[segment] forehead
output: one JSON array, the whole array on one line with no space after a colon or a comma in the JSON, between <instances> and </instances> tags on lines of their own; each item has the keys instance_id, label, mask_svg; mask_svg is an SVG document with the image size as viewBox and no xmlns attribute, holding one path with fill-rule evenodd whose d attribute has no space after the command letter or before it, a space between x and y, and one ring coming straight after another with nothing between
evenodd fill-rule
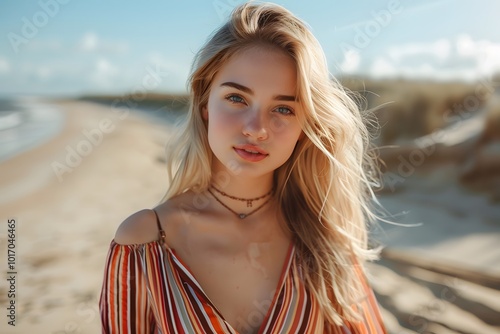
<instances>
[{"instance_id":1,"label":"forehead","mask_svg":"<svg viewBox=\"0 0 500 334\"><path fill-rule=\"evenodd\" d=\"M276 47L263 45L258 45L245 48L237 52L228 59L222 66L215 77L213 84L216 86L223 82L232 81L250 88L256 91L266 91L271 94L283 94L294 95L296 90L297 78L296 64L292 57Z\"/></svg>"}]
</instances>

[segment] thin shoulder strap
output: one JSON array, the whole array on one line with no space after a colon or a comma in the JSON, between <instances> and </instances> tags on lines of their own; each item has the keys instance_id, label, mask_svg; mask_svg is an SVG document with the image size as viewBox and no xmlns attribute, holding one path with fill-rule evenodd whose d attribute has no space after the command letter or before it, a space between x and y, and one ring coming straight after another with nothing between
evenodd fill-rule
<instances>
[{"instance_id":1,"label":"thin shoulder strap","mask_svg":"<svg viewBox=\"0 0 500 334\"><path fill-rule=\"evenodd\" d=\"M157 210L152 209L156 217L156 220L159 233L159 240L161 244L165 244L166 242L166 236L165 232L162 228L160 222L159 217L156 211Z\"/></svg>"}]
</instances>

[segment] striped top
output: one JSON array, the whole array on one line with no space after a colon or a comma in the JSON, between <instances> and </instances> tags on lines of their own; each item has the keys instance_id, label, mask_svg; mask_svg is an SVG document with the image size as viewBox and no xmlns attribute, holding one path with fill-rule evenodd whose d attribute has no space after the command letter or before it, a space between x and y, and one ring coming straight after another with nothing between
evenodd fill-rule
<instances>
[{"instance_id":1,"label":"striped top","mask_svg":"<svg viewBox=\"0 0 500 334\"><path fill-rule=\"evenodd\" d=\"M174 250L165 245L163 231L160 229L161 236L160 240L142 244L124 245L111 241L106 263L103 284L100 299L100 307L102 326L102 333L129 333L133 334L160 333L164 334L229 333L234 334L238 333L225 319L208 297L190 270L176 254ZM288 251L276 292L268 309L261 312L265 315L257 334L298 333L323 333L342 334L353 333L374 334L385 333L374 295L364 279L367 297L357 305L363 320L359 323L349 323L343 326L325 329L317 301L306 289L300 278L296 261L295 248L292 244ZM255 325L255 317L250 315L247 323Z\"/></svg>"}]
</instances>

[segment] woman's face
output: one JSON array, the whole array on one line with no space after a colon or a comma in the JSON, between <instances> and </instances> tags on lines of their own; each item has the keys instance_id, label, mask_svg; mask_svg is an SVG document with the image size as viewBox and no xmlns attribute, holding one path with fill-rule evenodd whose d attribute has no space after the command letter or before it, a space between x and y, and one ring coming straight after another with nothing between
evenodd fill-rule
<instances>
[{"instance_id":1,"label":"woman's face","mask_svg":"<svg viewBox=\"0 0 500 334\"><path fill-rule=\"evenodd\" d=\"M296 114L300 112L296 95L296 68L292 58L280 50L271 47L255 46L236 54L222 67L213 80L207 105L202 111L204 120L208 123L208 140L214 156L213 172L228 170L234 175L259 176L270 174L288 160L302 132Z\"/></svg>"}]
</instances>

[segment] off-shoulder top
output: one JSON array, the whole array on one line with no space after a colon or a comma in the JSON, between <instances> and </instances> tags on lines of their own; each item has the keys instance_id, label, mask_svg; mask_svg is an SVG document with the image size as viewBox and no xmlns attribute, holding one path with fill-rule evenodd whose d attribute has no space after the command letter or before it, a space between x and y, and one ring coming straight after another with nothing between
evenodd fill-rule
<instances>
[{"instance_id":1,"label":"off-shoulder top","mask_svg":"<svg viewBox=\"0 0 500 334\"><path fill-rule=\"evenodd\" d=\"M99 303L102 327L102 333L119 333L148 334L152 333L173 334L194 334L201 333L234 334L238 333L227 321L208 297L192 272L175 251L166 245L165 236L155 210L159 233L158 240L142 244L124 245L111 241L105 264L104 278ZM260 314L250 314L248 319L240 319L239 327L258 325L258 334L298 333L367 333L374 334L385 333L375 298L364 277L360 276L366 287L366 298L356 305L362 318L360 322L326 328L318 303L302 281L296 262L295 249L292 243L288 251L282 270L278 285L271 303L263 303L259 309Z\"/></svg>"}]
</instances>

